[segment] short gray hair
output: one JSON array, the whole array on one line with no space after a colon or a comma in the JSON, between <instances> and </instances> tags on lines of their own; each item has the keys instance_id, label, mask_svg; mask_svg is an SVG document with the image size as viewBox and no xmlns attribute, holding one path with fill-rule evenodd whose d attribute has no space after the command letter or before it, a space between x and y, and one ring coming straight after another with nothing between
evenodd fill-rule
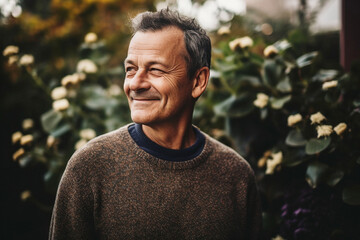
<instances>
[{"instance_id":1,"label":"short gray hair","mask_svg":"<svg viewBox=\"0 0 360 240\"><path fill-rule=\"evenodd\" d=\"M211 56L211 42L204 29L199 25L195 19L184 16L173 10L167 8L156 12L144 12L139 14L134 18L132 20L132 25L133 35L137 32L156 31L164 28L173 26L178 28L184 32L184 39L186 48L189 56L186 59L188 70L188 77L193 78L197 70L203 67L207 67L210 68Z\"/></svg>"}]
</instances>

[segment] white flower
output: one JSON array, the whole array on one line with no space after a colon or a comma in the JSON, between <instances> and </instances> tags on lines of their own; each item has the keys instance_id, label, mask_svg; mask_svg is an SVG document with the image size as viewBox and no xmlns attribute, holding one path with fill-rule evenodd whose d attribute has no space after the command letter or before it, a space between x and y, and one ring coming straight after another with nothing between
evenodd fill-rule
<instances>
[{"instance_id":1,"label":"white flower","mask_svg":"<svg viewBox=\"0 0 360 240\"><path fill-rule=\"evenodd\" d=\"M296 114L294 115L290 115L287 120L288 124L289 127L290 125L290 127L294 125L302 120L302 116L300 114Z\"/></svg>"},{"instance_id":2,"label":"white flower","mask_svg":"<svg viewBox=\"0 0 360 240\"><path fill-rule=\"evenodd\" d=\"M98 69L96 65L92 60L88 59L82 59L84 60L80 60L77 65L77 72L94 73L95 73L99 70Z\"/></svg>"},{"instance_id":3,"label":"white flower","mask_svg":"<svg viewBox=\"0 0 360 240\"><path fill-rule=\"evenodd\" d=\"M323 91L324 90L328 90L326 89L332 88L337 86L338 82L337 80L333 80L333 81L324 82L322 86Z\"/></svg>"},{"instance_id":4,"label":"white flower","mask_svg":"<svg viewBox=\"0 0 360 240\"><path fill-rule=\"evenodd\" d=\"M313 114L310 116L311 124L320 123L327 118L324 117L326 116L323 116L320 112L316 112L318 113Z\"/></svg>"},{"instance_id":5,"label":"white flower","mask_svg":"<svg viewBox=\"0 0 360 240\"><path fill-rule=\"evenodd\" d=\"M61 81L62 86L67 87L72 86L77 84L81 81L83 81L86 77L87 76L83 73L73 73L75 74L65 76Z\"/></svg>"},{"instance_id":6,"label":"white flower","mask_svg":"<svg viewBox=\"0 0 360 240\"><path fill-rule=\"evenodd\" d=\"M22 127L25 131L26 130L33 128L34 124L34 121L32 119L28 118L26 119L24 119L22 123Z\"/></svg>"},{"instance_id":7,"label":"white flower","mask_svg":"<svg viewBox=\"0 0 360 240\"><path fill-rule=\"evenodd\" d=\"M229 46L232 51L235 51L238 47L243 48L249 47L253 46L253 41L250 37L246 36L247 37L238 38L230 42L229 41Z\"/></svg>"},{"instance_id":8,"label":"white flower","mask_svg":"<svg viewBox=\"0 0 360 240\"><path fill-rule=\"evenodd\" d=\"M341 135L347 128L347 124L345 123L339 123L335 128L334 126L334 131L335 131L337 135Z\"/></svg>"},{"instance_id":9,"label":"white flower","mask_svg":"<svg viewBox=\"0 0 360 240\"><path fill-rule=\"evenodd\" d=\"M88 43L92 43L96 42L98 38L96 34L92 32L88 33L87 33L84 39L85 42Z\"/></svg>"},{"instance_id":10,"label":"white flower","mask_svg":"<svg viewBox=\"0 0 360 240\"><path fill-rule=\"evenodd\" d=\"M273 174L275 170L276 167L282 162L283 156L282 152L280 151L281 152L273 153L271 155L271 159L268 159L266 163L267 164L267 168L265 174Z\"/></svg>"},{"instance_id":11,"label":"white flower","mask_svg":"<svg viewBox=\"0 0 360 240\"><path fill-rule=\"evenodd\" d=\"M14 153L12 157L14 161L18 160L21 156L25 154L25 150L22 148L19 149Z\"/></svg>"},{"instance_id":12,"label":"white flower","mask_svg":"<svg viewBox=\"0 0 360 240\"><path fill-rule=\"evenodd\" d=\"M23 136L21 132L19 131L18 131L12 134L12 143L14 144L18 142L21 138Z\"/></svg>"},{"instance_id":13,"label":"white flower","mask_svg":"<svg viewBox=\"0 0 360 240\"><path fill-rule=\"evenodd\" d=\"M27 54L23 55L20 59L19 63L21 64L19 65L26 66L30 65L34 63L34 58L33 56L29 54Z\"/></svg>"},{"instance_id":14,"label":"white flower","mask_svg":"<svg viewBox=\"0 0 360 240\"><path fill-rule=\"evenodd\" d=\"M84 139L80 139L80 140L76 142L75 147L76 151L77 150L84 146L87 142L88 141Z\"/></svg>"},{"instance_id":15,"label":"white flower","mask_svg":"<svg viewBox=\"0 0 360 240\"><path fill-rule=\"evenodd\" d=\"M223 26L219 28L217 32L218 35L221 35L230 34L230 28L227 26Z\"/></svg>"},{"instance_id":16,"label":"white flower","mask_svg":"<svg viewBox=\"0 0 360 240\"><path fill-rule=\"evenodd\" d=\"M20 58L16 55L12 55L10 56L9 56L8 60L8 64L11 65L15 64L18 60Z\"/></svg>"},{"instance_id":17,"label":"white flower","mask_svg":"<svg viewBox=\"0 0 360 240\"><path fill-rule=\"evenodd\" d=\"M22 136L20 140L20 144L24 146L25 145L30 144L33 140L33 136L30 134Z\"/></svg>"},{"instance_id":18,"label":"white flower","mask_svg":"<svg viewBox=\"0 0 360 240\"><path fill-rule=\"evenodd\" d=\"M117 96L121 94L122 92L122 91L119 85L115 84L112 84L108 89L108 94L111 96Z\"/></svg>"},{"instance_id":19,"label":"white flower","mask_svg":"<svg viewBox=\"0 0 360 240\"><path fill-rule=\"evenodd\" d=\"M277 54L278 54L278 49L272 45L270 45L265 48L263 53L266 58L272 57L273 56Z\"/></svg>"},{"instance_id":20,"label":"white flower","mask_svg":"<svg viewBox=\"0 0 360 240\"><path fill-rule=\"evenodd\" d=\"M317 129L317 134L318 134L317 138L319 138L323 136L325 136L325 137L330 135L333 132L332 127L331 125L319 125L318 127L317 125L316 131Z\"/></svg>"},{"instance_id":21,"label":"white flower","mask_svg":"<svg viewBox=\"0 0 360 240\"><path fill-rule=\"evenodd\" d=\"M96 137L96 133L93 129L87 128L89 129L82 129L79 134L82 139L89 140L95 137Z\"/></svg>"},{"instance_id":22,"label":"white flower","mask_svg":"<svg viewBox=\"0 0 360 240\"><path fill-rule=\"evenodd\" d=\"M58 100L66 97L67 93L67 89L65 87L62 86L54 88L51 92L51 96L53 100Z\"/></svg>"},{"instance_id":23,"label":"white flower","mask_svg":"<svg viewBox=\"0 0 360 240\"><path fill-rule=\"evenodd\" d=\"M19 47L12 45L10 45L6 47L3 51L3 56L6 56L4 57L9 56L15 54L17 54L19 51Z\"/></svg>"},{"instance_id":24,"label":"white flower","mask_svg":"<svg viewBox=\"0 0 360 240\"><path fill-rule=\"evenodd\" d=\"M66 99L60 99L55 101L54 101L52 105L52 106L55 111L59 111L66 110L69 106L70 105L68 100Z\"/></svg>"},{"instance_id":25,"label":"white flower","mask_svg":"<svg viewBox=\"0 0 360 240\"><path fill-rule=\"evenodd\" d=\"M255 106L259 108L263 108L268 104L268 100L269 98L266 94L262 93L258 93L257 95L257 99L253 102Z\"/></svg>"}]
</instances>

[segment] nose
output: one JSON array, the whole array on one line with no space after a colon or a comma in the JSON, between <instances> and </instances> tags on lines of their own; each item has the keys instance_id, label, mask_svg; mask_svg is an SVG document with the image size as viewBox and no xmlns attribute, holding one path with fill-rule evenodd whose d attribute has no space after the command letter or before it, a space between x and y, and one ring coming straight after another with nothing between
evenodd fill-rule
<instances>
[{"instance_id":1,"label":"nose","mask_svg":"<svg viewBox=\"0 0 360 240\"><path fill-rule=\"evenodd\" d=\"M129 85L129 89L136 92L148 90L151 86L149 81L148 80L146 72L144 69L138 69L136 73L132 78L128 78L127 80Z\"/></svg>"}]
</instances>

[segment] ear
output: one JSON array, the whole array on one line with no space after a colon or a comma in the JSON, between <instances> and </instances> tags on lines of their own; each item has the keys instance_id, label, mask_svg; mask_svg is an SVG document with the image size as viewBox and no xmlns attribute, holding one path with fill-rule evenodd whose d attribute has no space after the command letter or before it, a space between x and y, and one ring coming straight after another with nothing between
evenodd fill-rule
<instances>
[{"instance_id":1,"label":"ear","mask_svg":"<svg viewBox=\"0 0 360 240\"><path fill-rule=\"evenodd\" d=\"M199 98L201 95L205 90L209 80L210 71L208 67L201 67L197 72L193 80L193 86L192 93L192 97L195 99Z\"/></svg>"}]
</instances>

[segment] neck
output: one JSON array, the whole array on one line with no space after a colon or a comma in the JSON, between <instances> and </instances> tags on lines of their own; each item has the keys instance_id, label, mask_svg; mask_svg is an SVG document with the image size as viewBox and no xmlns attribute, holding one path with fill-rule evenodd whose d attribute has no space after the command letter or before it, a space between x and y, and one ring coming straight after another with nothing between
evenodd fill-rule
<instances>
[{"instance_id":1,"label":"neck","mask_svg":"<svg viewBox=\"0 0 360 240\"><path fill-rule=\"evenodd\" d=\"M164 124L164 123L157 125L142 125L142 129L146 136L154 142L166 148L171 149L175 149L177 150L187 148L194 144L196 140L195 134L192 128L191 121L187 122L189 123L183 125L173 124Z\"/></svg>"}]
</instances>

